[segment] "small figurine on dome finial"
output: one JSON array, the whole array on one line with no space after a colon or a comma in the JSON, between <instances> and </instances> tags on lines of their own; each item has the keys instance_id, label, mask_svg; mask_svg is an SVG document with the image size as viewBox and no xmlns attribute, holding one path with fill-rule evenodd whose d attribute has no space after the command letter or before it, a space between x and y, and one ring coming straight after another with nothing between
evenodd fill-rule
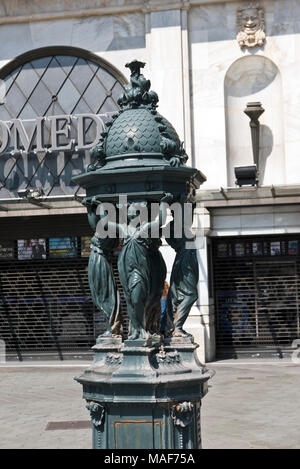
<instances>
[{"instance_id":1,"label":"small figurine on dome finial","mask_svg":"<svg viewBox=\"0 0 300 469\"><path fill-rule=\"evenodd\" d=\"M125 64L125 67L130 68L132 76L133 74L140 75L140 69L145 67L146 63L145 62L141 62L137 60L134 60L129 63Z\"/></svg>"},{"instance_id":2,"label":"small figurine on dome finial","mask_svg":"<svg viewBox=\"0 0 300 469\"><path fill-rule=\"evenodd\" d=\"M157 107L158 97L157 93L153 91L149 91L151 84L150 80L148 80L140 73L140 69L145 67L145 63L135 60L125 65L125 66L131 69L130 83L125 86L125 91L118 100L118 103L122 109L134 108L141 107L147 107L154 110Z\"/></svg>"}]
</instances>

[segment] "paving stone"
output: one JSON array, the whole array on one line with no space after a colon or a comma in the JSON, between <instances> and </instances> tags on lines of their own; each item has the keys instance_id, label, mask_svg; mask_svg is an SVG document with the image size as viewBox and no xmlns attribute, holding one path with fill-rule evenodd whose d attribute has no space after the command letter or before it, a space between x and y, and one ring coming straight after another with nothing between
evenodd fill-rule
<instances>
[{"instance_id":1,"label":"paving stone","mask_svg":"<svg viewBox=\"0 0 300 469\"><path fill-rule=\"evenodd\" d=\"M216 374L210 382L209 392L203 401L202 412L202 432L203 448L211 449L220 448L300 448L300 395L299 391L300 379L300 365L294 365L290 362L253 363L250 359L248 363L216 362L207 366L216 370ZM49 421L85 421L90 419L83 400L81 386L72 378L79 375L87 365L82 364L70 366L62 363L52 367L39 362L35 367L18 366L9 368L0 366L0 448L51 448L56 449L91 448L91 430L87 428L46 431L46 427Z\"/></svg>"}]
</instances>

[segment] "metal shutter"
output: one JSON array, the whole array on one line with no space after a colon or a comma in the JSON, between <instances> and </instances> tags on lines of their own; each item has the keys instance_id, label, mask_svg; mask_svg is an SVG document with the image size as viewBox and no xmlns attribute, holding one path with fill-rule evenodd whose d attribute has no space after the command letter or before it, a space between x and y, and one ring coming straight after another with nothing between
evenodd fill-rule
<instances>
[{"instance_id":1,"label":"metal shutter","mask_svg":"<svg viewBox=\"0 0 300 469\"><path fill-rule=\"evenodd\" d=\"M81 236L90 236L91 234L86 215L68 215L70 216L25 217L2 219L0 243L13 239L14 249L14 259L0 259L0 338L5 341L7 354L21 360L32 355L49 353L54 354L61 359L71 353L88 351L95 341L95 334L103 331L103 321L99 312L95 309L90 296L87 271L88 257L81 257ZM16 233L19 239L41 238L46 239L46 259L31 259L19 260ZM49 253L49 241L50 237L77 237L77 251L75 257L65 258L50 258Z\"/></svg>"},{"instance_id":2,"label":"metal shutter","mask_svg":"<svg viewBox=\"0 0 300 469\"><path fill-rule=\"evenodd\" d=\"M213 272L216 319L216 328L217 348L218 352L229 350L233 351L246 350L270 349L279 354L283 351L290 348L294 339L300 336L299 295L299 268L300 264L299 247L299 235L288 237L281 236L274 238L221 238L213 241Z\"/></svg>"}]
</instances>

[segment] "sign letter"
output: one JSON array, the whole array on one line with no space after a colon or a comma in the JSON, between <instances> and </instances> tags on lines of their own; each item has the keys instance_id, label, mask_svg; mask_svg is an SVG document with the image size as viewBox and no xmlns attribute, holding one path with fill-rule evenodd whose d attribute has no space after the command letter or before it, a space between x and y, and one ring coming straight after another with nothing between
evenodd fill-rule
<instances>
[{"instance_id":1,"label":"sign letter","mask_svg":"<svg viewBox=\"0 0 300 469\"><path fill-rule=\"evenodd\" d=\"M72 146L72 140L67 144L59 144L59 136L64 135L68 140L70 137L70 127L71 115L58 115L56 116L51 116L47 118L51 123L51 150L54 151L67 150L71 150ZM61 129L58 128L59 122L61 121L66 121L61 125Z\"/></svg>"},{"instance_id":2,"label":"sign letter","mask_svg":"<svg viewBox=\"0 0 300 469\"><path fill-rule=\"evenodd\" d=\"M18 152L20 142L27 154L29 152L32 145L35 134L37 135L37 146L36 151L43 152L42 139L42 123L44 119L43 117L37 117L34 127L29 136L27 133L23 123L20 119L12 119L12 123L14 124L14 131L13 135L14 141L14 150Z\"/></svg>"},{"instance_id":3,"label":"sign letter","mask_svg":"<svg viewBox=\"0 0 300 469\"><path fill-rule=\"evenodd\" d=\"M0 154L4 152L5 152L6 149L8 145L10 136L10 133L8 125L3 121L0 121L0 136L1 134L0 141L1 141L0 148Z\"/></svg>"},{"instance_id":4,"label":"sign letter","mask_svg":"<svg viewBox=\"0 0 300 469\"><path fill-rule=\"evenodd\" d=\"M77 129L78 135L78 150L84 150L89 149L96 145L98 143L100 134L104 129L105 127L103 122L97 115L93 114L80 114L76 116L78 119L78 125ZM95 122L97 127L96 130L96 136L95 140L91 143L87 144L85 140L85 131L86 133L85 123L86 119L90 119L90 120Z\"/></svg>"}]
</instances>

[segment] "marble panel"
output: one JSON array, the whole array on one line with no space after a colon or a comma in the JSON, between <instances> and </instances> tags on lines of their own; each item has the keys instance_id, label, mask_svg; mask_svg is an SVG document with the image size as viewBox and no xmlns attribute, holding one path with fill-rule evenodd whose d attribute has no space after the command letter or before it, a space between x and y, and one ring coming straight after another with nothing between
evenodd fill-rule
<instances>
[{"instance_id":1,"label":"marble panel","mask_svg":"<svg viewBox=\"0 0 300 469\"><path fill-rule=\"evenodd\" d=\"M127 14L115 16L111 17L113 25L113 35L115 38L124 37L128 37L145 36L145 18L144 14L140 13L133 13L131 14Z\"/></svg>"},{"instance_id":2,"label":"marble panel","mask_svg":"<svg viewBox=\"0 0 300 469\"><path fill-rule=\"evenodd\" d=\"M198 72L198 79L202 80L201 79L204 70L208 70L209 66L208 59L208 52L207 35L207 31L192 31L190 38L191 43L190 48L191 54L190 63L190 68L194 73Z\"/></svg>"},{"instance_id":3,"label":"marble panel","mask_svg":"<svg viewBox=\"0 0 300 469\"><path fill-rule=\"evenodd\" d=\"M204 147L197 145L197 136L195 136L195 166L203 172L207 179L200 188L207 189L211 188L214 189L222 186L226 188L227 182L226 154L223 146L216 147L212 145Z\"/></svg>"},{"instance_id":4,"label":"marble panel","mask_svg":"<svg viewBox=\"0 0 300 469\"><path fill-rule=\"evenodd\" d=\"M222 147L225 143L225 128L224 111L223 107L219 106L219 107L212 106L211 108L203 107L199 113L198 111L195 117L195 122L194 137L198 145L202 147Z\"/></svg>"},{"instance_id":5,"label":"marble panel","mask_svg":"<svg viewBox=\"0 0 300 469\"><path fill-rule=\"evenodd\" d=\"M269 214L274 212L274 207L272 206L264 207L266 206L259 207L255 207L255 206L253 207L242 207L239 209L241 214L244 215L262 214L269 213Z\"/></svg>"},{"instance_id":6,"label":"marble panel","mask_svg":"<svg viewBox=\"0 0 300 469\"><path fill-rule=\"evenodd\" d=\"M274 215L274 225L277 227L296 227L296 226L300 228L300 212L296 213L279 213Z\"/></svg>"},{"instance_id":7,"label":"marble panel","mask_svg":"<svg viewBox=\"0 0 300 469\"><path fill-rule=\"evenodd\" d=\"M188 18L188 22L189 30L193 31L196 30L207 30L212 29L214 30L218 29L222 30L226 32L228 27L227 23L226 6L225 4L217 4L213 5L207 5L198 7L194 7L189 11Z\"/></svg>"},{"instance_id":8,"label":"marble panel","mask_svg":"<svg viewBox=\"0 0 300 469\"><path fill-rule=\"evenodd\" d=\"M289 28L285 34L279 34L272 36L268 36L265 44L264 53L265 56L270 58L277 66L281 68L286 66L289 64L294 62L297 56L295 46L295 42L292 28Z\"/></svg>"},{"instance_id":9,"label":"marble panel","mask_svg":"<svg viewBox=\"0 0 300 469\"><path fill-rule=\"evenodd\" d=\"M165 28L177 26L180 26L181 23L180 10L169 10L167 11L151 12L150 16L151 18L151 28Z\"/></svg>"},{"instance_id":10,"label":"marble panel","mask_svg":"<svg viewBox=\"0 0 300 469\"><path fill-rule=\"evenodd\" d=\"M145 48L145 36L131 36L129 37L118 37L114 38L107 48L107 50L123 50L130 49Z\"/></svg>"},{"instance_id":11,"label":"marble panel","mask_svg":"<svg viewBox=\"0 0 300 469\"><path fill-rule=\"evenodd\" d=\"M300 8L299 1L297 0L282 1L274 0L273 4L274 18L274 22L276 23L280 23L284 22L286 23L290 23L294 21L294 19L300 19Z\"/></svg>"},{"instance_id":12,"label":"marble panel","mask_svg":"<svg viewBox=\"0 0 300 469\"><path fill-rule=\"evenodd\" d=\"M264 213L264 214L242 215L241 216L240 225L242 229L245 228L254 228L255 226L255 229L269 227L273 227L274 225L274 217L273 213Z\"/></svg>"},{"instance_id":13,"label":"marble panel","mask_svg":"<svg viewBox=\"0 0 300 469\"><path fill-rule=\"evenodd\" d=\"M150 74L146 75L151 79L152 89L158 93L159 99L159 112L171 121L181 139L184 140L184 128L183 93L182 70L182 54L181 31L179 27L168 27L166 28L151 28L151 34L147 35L147 48L149 52L149 64Z\"/></svg>"},{"instance_id":14,"label":"marble panel","mask_svg":"<svg viewBox=\"0 0 300 469\"><path fill-rule=\"evenodd\" d=\"M57 13L71 11L76 11L84 9L88 9L107 8L111 7L120 8L127 6L141 5L141 0L85 0L84 4L81 0L49 0L45 1L37 0L30 0L30 2L22 0L2 0L1 3L2 8L7 16L18 16L38 14Z\"/></svg>"},{"instance_id":15,"label":"marble panel","mask_svg":"<svg viewBox=\"0 0 300 469\"><path fill-rule=\"evenodd\" d=\"M65 45L69 46L71 42L73 27L73 21L71 18L70 20L54 21L37 22L29 23L32 42L33 48L45 47L55 45Z\"/></svg>"},{"instance_id":16,"label":"marble panel","mask_svg":"<svg viewBox=\"0 0 300 469\"><path fill-rule=\"evenodd\" d=\"M293 142L286 142L285 148L286 150L286 184L299 184L300 166L300 142L295 141Z\"/></svg>"},{"instance_id":17,"label":"marble panel","mask_svg":"<svg viewBox=\"0 0 300 469\"><path fill-rule=\"evenodd\" d=\"M112 64L129 80L130 76L130 70L127 68L125 68L125 64L133 60L133 58L141 61L146 62L146 67L144 73L147 77L151 79L151 71L149 68L149 58L147 49L143 48L137 48L139 49L109 50L101 51L96 50L95 53Z\"/></svg>"},{"instance_id":18,"label":"marble panel","mask_svg":"<svg viewBox=\"0 0 300 469\"><path fill-rule=\"evenodd\" d=\"M73 29L71 41L71 45L85 49L99 52L107 49L111 43L114 37L113 18L109 16L99 17L95 17L78 19L73 19Z\"/></svg>"},{"instance_id":19,"label":"marble panel","mask_svg":"<svg viewBox=\"0 0 300 469\"><path fill-rule=\"evenodd\" d=\"M239 58L246 54L241 52L241 51L237 41L229 40L227 41L214 41L208 43L208 62L209 68L219 74L220 79L224 80L223 77L232 63Z\"/></svg>"},{"instance_id":20,"label":"marble panel","mask_svg":"<svg viewBox=\"0 0 300 469\"><path fill-rule=\"evenodd\" d=\"M2 45L0 55L0 60L7 59L11 59L26 52L34 48L32 41L32 39L29 22L23 24L18 24L0 25L0 42ZM8 38L14 38L12 40Z\"/></svg>"},{"instance_id":21,"label":"marble panel","mask_svg":"<svg viewBox=\"0 0 300 469\"><path fill-rule=\"evenodd\" d=\"M220 215L218 216L213 216L212 219L212 226L213 230L226 229L228 229L232 230L236 229L240 230L242 227L241 218L243 218L239 215L233 215L229 216L225 215Z\"/></svg>"}]
</instances>

